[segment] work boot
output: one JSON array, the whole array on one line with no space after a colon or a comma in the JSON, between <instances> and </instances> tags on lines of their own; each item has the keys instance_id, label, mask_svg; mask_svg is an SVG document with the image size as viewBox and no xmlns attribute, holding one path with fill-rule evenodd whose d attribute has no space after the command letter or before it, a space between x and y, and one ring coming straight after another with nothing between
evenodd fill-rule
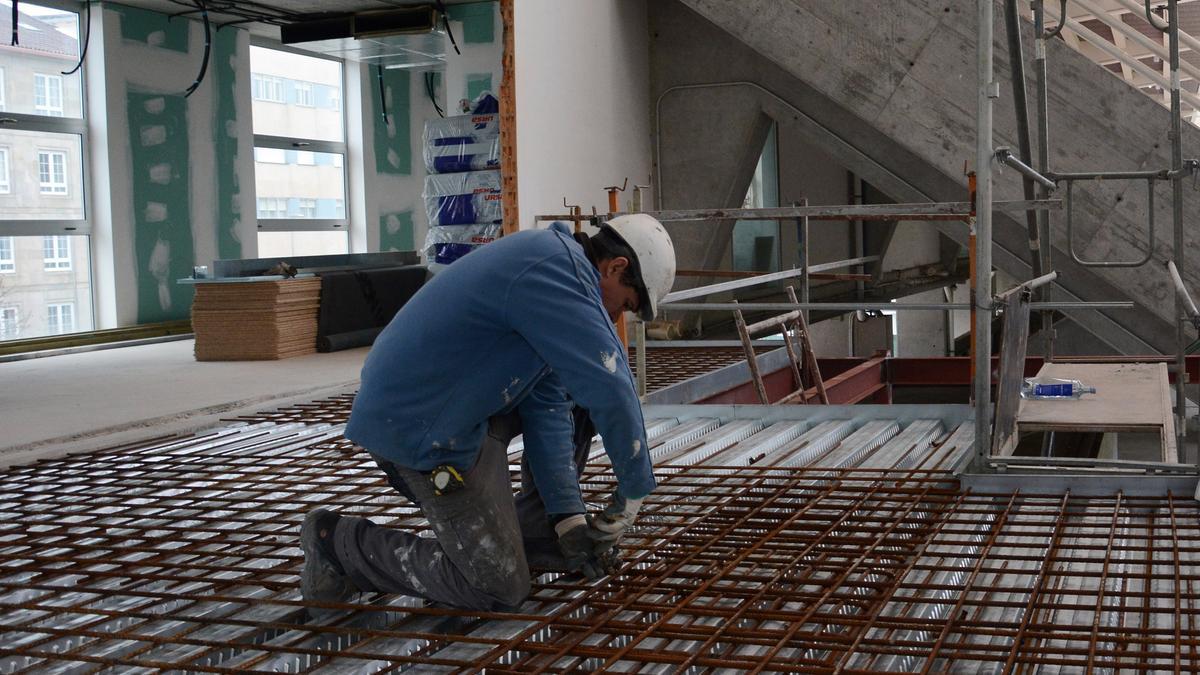
<instances>
[{"instance_id":1,"label":"work boot","mask_svg":"<svg viewBox=\"0 0 1200 675\"><path fill-rule=\"evenodd\" d=\"M337 559L333 542L333 535L341 516L324 509L316 509L307 514L301 526L300 541L304 556L304 565L301 577L301 590L303 599L307 602L346 602L358 591ZM317 618L321 614L333 611L309 607L309 617Z\"/></svg>"}]
</instances>

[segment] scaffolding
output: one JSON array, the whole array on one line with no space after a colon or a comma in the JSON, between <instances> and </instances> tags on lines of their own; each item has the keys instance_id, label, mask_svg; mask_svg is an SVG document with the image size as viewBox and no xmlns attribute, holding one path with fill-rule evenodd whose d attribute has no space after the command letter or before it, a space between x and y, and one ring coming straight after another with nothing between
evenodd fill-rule
<instances>
[{"instance_id":1,"label":"scaffolding","mask_svg":"<svg viewBox=\"0 0 1200 675\"><path fill-rule=\"evenodd\" d=\"M661 303L664 309L710 312L767 310L780 311L971 311L972 401L977 410L975 471L990 471L998 465L990 461L994 417L990 375L991 321L1019 288L1030 292L1029 309L1041 313L1047 361L1054 359L1053 311L1132 309L1132 301L1051 301L1046 294L1054 274L1050 253L1050 211L1064 210L1068 254L1079 266L1104 268L1145 266L1153 260L1155 241L1154 186L1160 180L1172 186L1173 257L1166 263L1176 292L1175 416L1178 449L1184 449L1186 437L1186 325L1200 330L1200 310L1196 310L1178 267L1183 258L1182 178L1200 172L1200 160L1183 159L1180 96L1196 97L1180 90L1180 68L1196 69L1179 58L1180 40L1200 48L1200 42L1179 30L1178 0L1168 1L1166 24L1156 19L1146 1L1145 20L1168 37L1168 49L1156 48L1170 65L1170 80L1160 80L1169 93L1171 113L1171 167L1158 169L1075 172L1054 172L1050 168L1046 41L1054 38L1064 25L1079 24L1065 16L1065 2L1058 8L1059 26L1047 31L1044 0L1031 0L1034 22L1038 159L1034 163L1023 58L1009 58L1017 122L1018 150L993 146L993 107L1000 90L993 73L994 0L977 0L977 135L975 171L968 175L968 202L739 208L648 211L647 215L668 223L727 221L741 219L795 221L802 251L797 268L672 292ZM961 222L966 225L970 264L971 303L845 303L811 302L810 281L813 275L878 262L878 256L865 256L813 265L807 258L809 221L870 221ZM1074 186L1078 181L1145 180L1148 192L1148 235L1143 256L1129 260L1085 260L1076 249L1074 226ZM996 211L1025 213L1033 278L994 298L984 279L992 268L992 216ZM782 303L701 303L688 300L793 278L799 281L801 301ZM1014 168L1022 177L1024 200L998 201L993 199L993 162ZM1018 0L1003 0L1009 54L1023 54ZM595 226L619 213L582 216L578 208L567 214L537 216L536 220L589 221ZM636 355L638 372L645 370L645 333L640 331ZM724 83L712 86L757 86L752 83ZM1200 473L1200 450L1198 446L1195 469ZM1063 198L1051 197L1065 184ZM1135 6L1134 0L1118 0L1124 5ZM1112 27L1123 34L1133 29Z\"/></svg>"}]
</instances>

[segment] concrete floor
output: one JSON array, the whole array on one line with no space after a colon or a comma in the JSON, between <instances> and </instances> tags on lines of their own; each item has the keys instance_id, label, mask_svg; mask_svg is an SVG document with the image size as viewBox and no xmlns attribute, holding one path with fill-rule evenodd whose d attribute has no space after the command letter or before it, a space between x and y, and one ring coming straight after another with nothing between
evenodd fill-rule
<instances>
[{"instance_id":1,"label":"concrete floor","mask_svg":"<svg viewBox=\"0 0 1200 675\"><path fill-rule=\"evenodd\" d=\"M235 362L196 362L193 356L194 341L190 339L0 363L0 467L175 433L187 433L220 425L223 418L356 390L366 348L273 361Z\"/></svg>"}]
</instances>

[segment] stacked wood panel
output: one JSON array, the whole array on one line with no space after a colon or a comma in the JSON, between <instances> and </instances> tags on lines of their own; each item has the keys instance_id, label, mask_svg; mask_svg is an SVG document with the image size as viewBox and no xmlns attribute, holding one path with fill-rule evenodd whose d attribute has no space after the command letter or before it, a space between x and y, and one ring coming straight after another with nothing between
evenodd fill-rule
<instances>
[{"instance_id":1,"label":"stacked wood panel","mask_svg":"<svg viewBox=\"0 0 1200 675\"><path fill-rule=\"evenodd\" d=\"M308 354L316 352L317 322L320 299L321 279L311 278L229 283L198 283L192 309L192 321L195 334L195 356L198 361L246 360L273 360Z\"/></svg>"}]
</instances>

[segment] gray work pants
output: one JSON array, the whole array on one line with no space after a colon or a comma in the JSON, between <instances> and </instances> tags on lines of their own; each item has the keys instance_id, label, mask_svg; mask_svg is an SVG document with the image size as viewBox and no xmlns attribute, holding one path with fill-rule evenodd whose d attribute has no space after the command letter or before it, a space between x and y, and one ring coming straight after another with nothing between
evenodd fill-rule
<instances>
[{"instance_id":1,"label":"gray work pants","mask_svg":"<svg viewBox=\"0 0 1200 675\"><path fill-rule=\"evenodd\" d=\"M473 466L463 474L464 488L440 496L434 494L427 474L408 469L373 455L393 487L420 508L436 538L418 537L415 533L379 526L364 518L345 516L339 521L333 537L338 560L358 589L420 597L455 607L488 611L514 610L530 592L530 566L560 570L566 565L557 547L557 540L535 486L526 459L522 461L521 491L514 499L506 452L511 439L521 431L518 414L492 417ZM594 430L585 411L575 409L575 462L578 476L583 471Z\"/></svg>"}]
</instances>

